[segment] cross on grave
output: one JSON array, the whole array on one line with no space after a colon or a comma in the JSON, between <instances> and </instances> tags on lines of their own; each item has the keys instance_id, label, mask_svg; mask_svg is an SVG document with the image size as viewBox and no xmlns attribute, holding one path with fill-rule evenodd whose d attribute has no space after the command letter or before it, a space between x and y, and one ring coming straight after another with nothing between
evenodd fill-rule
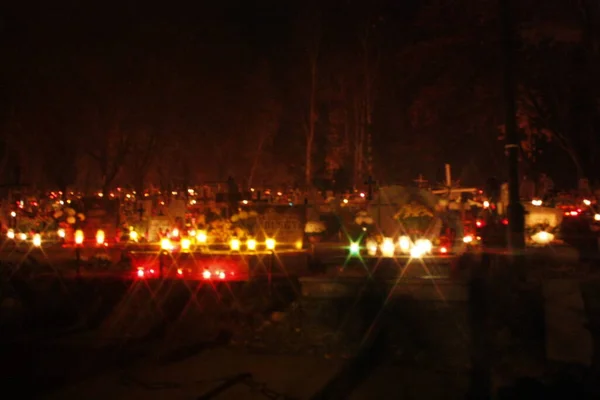
<instances>
[{"instance_id":1,"label":"cross on grave","mask_svg":"<svg viewBox=\"0 0 600 400\"><path fill-rule=\"evenodd\" d=\"M145 211L145 210L142 203L140 203L138 208L137 211L138 212L140 221L143 219L143 215Z\"/></svg>"},{"instance_id":2,"label":"cross on grave","mask_svg":"<svg viewBox=\"0 0 600 400\"><path fill-rule=\"evenodd\" d=\"M373 194L373 185L376 184L376 180L375 182L372 178L370 175L365 183L367 186L367 200L372 200Z\"/></svg>"},{"instance_id":3,"label":"cross on grave","mask_svg":"<svg viewBox=\"0 0 600 400\"><path fill-rule=\"evenodd\" d=\"M419 174L418 178L413 181L417 184L417 186L420 188L424 187L424 186L428 181L425 179L424 178L422 174Z\"/></svg>"}]
</instances>

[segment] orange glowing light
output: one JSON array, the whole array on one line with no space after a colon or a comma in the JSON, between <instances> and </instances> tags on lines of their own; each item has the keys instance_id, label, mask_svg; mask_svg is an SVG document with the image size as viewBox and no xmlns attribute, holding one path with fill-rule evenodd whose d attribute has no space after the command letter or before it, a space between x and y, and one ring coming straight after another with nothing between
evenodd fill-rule
<instances>
[{"instance_id":1,"label":"orange glowing light","mask_svg":"<svg viewBox=\"0 0 600 400\"><path fill-rule=\"evenodd\" d=\"M32 241L34 246L36 247L40 247L42 243L41 235L39 233L35 233L33 237L33 241Z\"/></svg>"},{"instance_id":2,"label":"orange glowing light","mask_svg":"<svg viewBox=\"0 0 600 400\"><path fill-rule=\"evenodd\" d=\"M101 245L104 244L105 240L105 234L103 230L98 230L96 234L96 240L97 244Z\"/></svg>"},{"instance_id":3,"label":"orange glowing light","mask_svg":"<svg viewBox=\"0 0 600 400\"><path fill-rule=\"evenodd\" d=\"M79 245L83 244L84 239L84 235L82 230L77 230L75 233L75 242L78 246Z\"/></svg>"}]
</instances>

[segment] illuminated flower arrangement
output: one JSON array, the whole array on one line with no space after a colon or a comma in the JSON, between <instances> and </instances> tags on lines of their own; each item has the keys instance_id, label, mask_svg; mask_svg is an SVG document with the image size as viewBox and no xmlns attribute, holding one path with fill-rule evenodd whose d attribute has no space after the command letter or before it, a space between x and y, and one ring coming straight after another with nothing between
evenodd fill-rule
<instances>
[{"instance_id":1,"label":"illuminated flower arrangement","mask_svg":"<svg viewBox=\"0 0 600 400\"><path fill-rule=\"evenodd\" d=\"M326 231L326 226L324 225L326 224L321 221L308 221L305 226L305 230L304 230L307 235L317 235L321 234Z\"/></svg>"},{"instance_id":2,"label":"illuminated flower arrangement","mask_svg":"<svg viewBox=\"0 0 600 400\"><path fill-rule=\"evenodd\" d=\"M218 219L213 221L208 224L208 231L210 240L219 243L225 243L229 241L231 237L235 236L236 232L231 221L223 219Z\"/></svg>"},{"instance_id":3,"label":"illuminated flower arrangement","mask_svg":"<svg viewBox=\"0 0 600 400\"><path fill-rule=\"evenodd\" d=\"M257 221L258 213L255 211L242 211L237 214L235 214L228 219L220 218L213 220L207 224L207 228L211 241L218 243L227 243L231 238L236 237L240 239L248 238L253 236Z\"/></svg>"},{"instance_id":4,"label":"illuminated flower arrangement","mask_svg":"<svg viewBox=\"0 0 600 400\"><path fill-rule=\"evenodd\" d=\"M359 211L356 216L355 219L355 223L360 226L371 225L375 222L374 221L367 211Z\"/></svg>"},{"instance_id":5,"label":"illuminated flower arrangement","mask_svg":"<svg viewBox=\"0 0 600 400\"><path fill-rule=\"evenodd\" d=\"M43 215L39 215L33 218L23 217L18 219L17 231L25 233L34 232L40 232L42 233L46 231L52 230L57 226L53 219L47 216Z\"/></svg>"},{"instance_id":6,"label":"illuminated flower arrangement","mask_svg":"<svg viewBox=\"0 0 600 400\"><path fill-rule=\"evenodd\" d=\"M235 235L239 238L249 237L255 235L255 230L258 220L258 212L251 210L253 211L241 211L237 214L232 215L230 219L234 230L235 230Z\"/></svg>"},{"instance_id":7,"label":"illuminated flower arrangement","mask_svg":"<svg viewBox=\"0 0 600 400\"><path fill-rule=\"evenodd\" d=\"M406 231L410 234L422 234L427 231L432 225L434 221L434 212L424 205L414 201L404 205L400 209L395 215L395 219L401 223Z\"/></svg>"},{"instance_id":8,"label":"illuminated flower arrangement","mask_svg":"<svg viewBox=\"0 0 600 400\"><path fill-rule=\"evenodd\" d=\"M539 223L534 225L526 226L526 242L530 245L537 246L541 245L542 246L548 245L555 241L559 235L559 231L558 227L553 227L552 225L543 223Z\"/></svg>"},{"instance_id":9,"label":"illuminated flower arrangement","mask_svg":"<svg viewBox=\"0 0 600 400\"><path fill-rule=\"evenodd\" d=\"M55 211L53 216L56 221L60 224L65 223L69 225L74 225L78 222L83 222L85 219L85 215L82 213L77 213L76 210L70 207L66 207L62 210Z\"/></svg>"}]
</instances>

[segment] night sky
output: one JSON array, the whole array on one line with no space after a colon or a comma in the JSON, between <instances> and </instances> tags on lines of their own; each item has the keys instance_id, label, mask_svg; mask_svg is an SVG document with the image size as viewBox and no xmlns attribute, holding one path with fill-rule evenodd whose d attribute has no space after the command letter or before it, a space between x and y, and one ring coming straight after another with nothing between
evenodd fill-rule
<instances>
[{"instance_id":1,"label":"night sky","mask_svg":"<svg viewBox=\"0 0 600 400\"><path fill-rule=\"evenodd\" d=\"M10 165L21 165L21 183L43 186L179 185L234 177L270 185L303 185L310 78L309 67L310 45L319 42L316 100L315 142L312 158L314 178L321 181L346 174L349 185L362 183L369 165L355 166L358 130L371 131L373 175L381 182L409 182L421 173L433 181L440 180L439 170L449 161L464 184L479 184L492 175L503 177L506 169L501 140L504 117L499 24L496 1L408 1L328 2L239 1L155 4L134 2L58 2L3 5L1 25L2 61L1 146L4 153L0 173L6 183L15 180ZM599 94L592 66L597 64L596 32L579 15L596 18L598 10L555 1L540 9L531 2L519 2L514 9L517 41L515 70L523 100L533 93L543 99L544 111L522 108L521 133L526 143L536 142L535 157L523 152L522 171L534 175L545 170L566 187L575 183L578 170L572 154L576 152L580 171L597 171L593 153L599 111L593 105ZM367 38L372 122L367 128L362 120L365 98L365 54L361 43ZM546 38L535 46L521 37L525 28ZM570 95L546 91L560 80ZM586 93L572 94L582 86ZM365 143L359 151L369 153Z\"/></svg>"}]
</instances>

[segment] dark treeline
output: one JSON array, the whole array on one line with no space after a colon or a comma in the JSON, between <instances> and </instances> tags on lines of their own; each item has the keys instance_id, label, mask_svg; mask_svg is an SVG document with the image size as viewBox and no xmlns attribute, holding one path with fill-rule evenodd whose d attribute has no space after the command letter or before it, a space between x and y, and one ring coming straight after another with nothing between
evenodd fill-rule
<instances>
[{"instance_id":1,"label":"dark treeline","mask_svg":"<svg viewBox=\"0 0 600 400\"><path fill-rule=\"evenodd\" d=\"M128 3L53 2L4 5L1 19L0 176L3 184L22 183L45 187L109 188L118 185L183 185L235 176L241 183L301 185L334 178L349 184L362 184L369 174L384 182L408 182L421 173L431 180L442 180L437 171L446 162L452 163L455 176L467 184L479 184L491 175L504 175L502 71L498 1L436 0L316 2L266 1L199 2L192 9L170 3L157 7ZM578 177L598 178L599 79L599 11L595 1L513 2L518 47L515 66L518 83L518 122L523 141L522 164L525 174L549 173L559 185L574 185Z\"/></svg>"}]
</instances>

